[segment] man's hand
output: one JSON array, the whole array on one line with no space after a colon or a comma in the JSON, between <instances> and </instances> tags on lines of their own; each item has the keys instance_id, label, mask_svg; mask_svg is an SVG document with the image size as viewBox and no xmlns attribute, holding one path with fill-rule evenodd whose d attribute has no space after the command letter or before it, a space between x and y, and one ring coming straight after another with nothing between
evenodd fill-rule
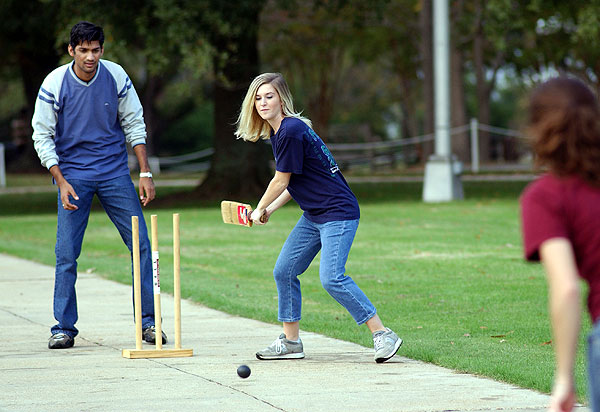
<instances>
[{"instance_id":1,"label":"man's hand","mask_svg":"<svg viewBox=\"0 0 600 412\"><path fill-rule=\"evenodd\" d=\"M70 202L70 196L72 196L74 200L80 200L70 183L64 179L59 185L59 188L61 197L62 207L66 210L77 210L78 206Z\"/></svg>"},{"instance_id":2,"label":"man's hand","mask_svg":"<svg viewBox=\"0 0 600 412\"><path fill-rule=\"evenodd\" d=\"M140 200L143 206L145 206L154 199L156 194L155 189L154 183L151 177L140 177L139 184L139 192ZM146 152L146 144L139 144L133 147L134 152L138 161L141 173L145 173L150 172L150 169Z\"/></svg>"},{"instance_id":3,"label":"man's hand","mask_svg":"<svg viewBox=\"0 0 600 412\"><path fill-rule=\"evenodd\" d=\"M144 207L154 199L156 194L155 191L155 186L152 178L148 177L142 177L139 181L139 193L141 202Z\"/></svg>"},{"instance_id":4,"label":"man's hand","mask_svg":"<svg viewBox=\"0 0 600 412\"><path fill-rule=\"evenodd\" d=\"M79 200L78 196L71 185L64 177L58 165L55 165L49 169L59 189L61 199L62 207L66 210L77 210L78 206L70 202L70 196L75 200Z\"/></svg>"}]
</instances>

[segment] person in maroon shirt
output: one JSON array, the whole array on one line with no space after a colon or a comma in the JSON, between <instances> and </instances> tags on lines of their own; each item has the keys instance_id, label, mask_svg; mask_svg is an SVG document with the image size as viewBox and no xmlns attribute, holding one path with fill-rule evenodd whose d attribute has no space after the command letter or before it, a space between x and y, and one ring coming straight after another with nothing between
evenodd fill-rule
<instances>
[{"instance_id":1,"label":"person in maroon shirt","mask_svg":"<svg viewBox=\"0 0 600 412\"><path fill-rule=\"evenodd\" d=\"M575 401L574 365L581 317L579 278L583 278L589 285L588 309L594 325L588 340L588 368L591 406L593 411L600 412L600 109L597 98L583 82L570 77L558 77L543 83L531 95L529 107L529 132L537 166L545 168L547 172L525 189L520 199L525 258L531 261L541 261L545 270L549 287L549 307L553 332L553 341L556 358L556 366L550 411L572 411Z\"/></svg>"}]
</instances>

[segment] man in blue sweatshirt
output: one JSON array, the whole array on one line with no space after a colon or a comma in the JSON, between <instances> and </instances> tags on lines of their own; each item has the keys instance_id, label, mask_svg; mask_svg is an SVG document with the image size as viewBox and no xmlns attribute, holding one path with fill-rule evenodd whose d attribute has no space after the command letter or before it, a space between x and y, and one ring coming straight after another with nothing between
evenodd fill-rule
<instances>
[{"instance_id":1,"label":"man in blue sweatshirt","mask_svg":"<svg viewBox=\"0 0 600 412\"><path fill-rule=\"evenodd\" d=\"M77 260L80 254L93 198L96 195L110 219L114 223L127 247L132 251L131 230L131 216L138 216L140 228L140 258L142 305L142 324L144 341L155 342L152 267L151 251L141 205L146 206L156 195L145 148L146 132L141 103L130 79L122 67L115 63L102 59L104 36L102 28L89 22L78 22L71 30L68 52L74 60L54 70L44 80L39 92L32 121L34 145L42 164L49 170L58 188L58 211L54 300L54 316L58 323L52 327L48 347L52 349L71 348L78 331L75 325L78 318L75 284L77 276ZM139 198L130 176L126 143L130 143L140 166ZM163 333L163 344L167 340Z\"/></svg>"}]
</instances>

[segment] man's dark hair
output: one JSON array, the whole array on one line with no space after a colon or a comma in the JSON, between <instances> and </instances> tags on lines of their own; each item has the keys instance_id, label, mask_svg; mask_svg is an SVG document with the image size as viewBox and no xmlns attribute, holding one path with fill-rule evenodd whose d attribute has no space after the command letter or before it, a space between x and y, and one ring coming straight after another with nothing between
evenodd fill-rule
<instances>
[{"instance_id":1,"label":"man's dark hair","mask_svg":"<svg viewBox=\"0 0 600 412\"><path fill-rule=\"evenodd\" d=\"M99 41L100 46L102 47L104 42L104 33L102 27L96 25L92 23L85 21L81 21L73 26L71 30L69 43L73 49L74 49L83 42Z\"/></svg>"}]
</instances>

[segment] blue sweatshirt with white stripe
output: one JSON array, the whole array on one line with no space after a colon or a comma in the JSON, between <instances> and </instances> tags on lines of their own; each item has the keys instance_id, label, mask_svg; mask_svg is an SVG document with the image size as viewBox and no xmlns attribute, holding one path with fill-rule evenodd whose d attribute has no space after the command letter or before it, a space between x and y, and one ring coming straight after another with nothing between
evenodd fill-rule
<instances>
[{"instance_id":1,"label":"blue sweatshirt with white stripe","mask_svg":"<svg viewBox=\"0 0 600 412\"><path fill-rule=\"evenodd\" d=\"M59 67L49 74L43 82L39 92L32 121L34 146L43 165L48 169L58 164L65 179L77 179L97 181L106 180L129 174L127 159L126 142L133 146L146 143L146 133L142 106L131 81L122 67L115 63L105 60L100 60L96 74L88 83L78 78L72 68L72 62Z\"/></svg>"}]
</instances>

